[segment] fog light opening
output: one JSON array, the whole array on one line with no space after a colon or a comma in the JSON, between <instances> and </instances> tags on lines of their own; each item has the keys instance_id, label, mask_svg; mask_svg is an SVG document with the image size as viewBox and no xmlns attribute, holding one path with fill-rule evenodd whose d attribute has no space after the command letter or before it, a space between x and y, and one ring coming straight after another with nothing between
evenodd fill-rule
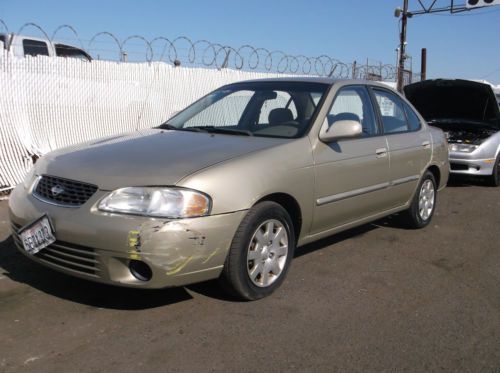
<instances>
[{"instance_id":1,"label":"fog light opening","mask_svg":"<svg viewBox=\"0 0 500 373\"><path fill-rule=\"evenodd\" d=\"M145 263L141 261L137 260L131 260L129 263L129 269L132 275L137 279L141 281L149 281L152 277L152 271L150 267Z\"/></svg>"}]
</instances>

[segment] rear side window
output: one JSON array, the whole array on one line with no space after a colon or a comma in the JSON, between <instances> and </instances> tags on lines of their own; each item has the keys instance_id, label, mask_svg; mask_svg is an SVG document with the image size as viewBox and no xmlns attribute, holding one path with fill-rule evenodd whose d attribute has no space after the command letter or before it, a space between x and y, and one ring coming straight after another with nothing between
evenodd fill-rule
<instances>
[{"instance_id":1,"label":"rear side window","mask_svg":"<svg viewBox=\"0 0 500 373\"><path fill-rule=\"evenodd\" d=\"M414 131L419 130L421 126L419 117L417 115L414 111L407 103L403 102L404 108L407 116L409 128L410 131Z\"/></svg>"},{"instance_id":2,"label":"rear side window","mask_svg":"<svg viewBox=\"0 0 500 373\"><path fill-rule=\"evenodd\" d=\"M381 113L384 131L386 133L392 133L405 132L409 130L405 113L400 99L395 95L387 91L379 90L378 89L373 91Z\"/></svg>"},{"instance_id":3,"label":"rear side window","mask_svg":"<svg viewBox=\"0 0 500 373\"><path fill-rule=\"evenodd\" d=\"M3 43L3 47L6 48L6 42L5 44L6 38L5 40L5 35L0 35L0 42L1 42Z\"/></svg>"},{"instance_id":4,"label":"rear side window","mask_svg":"<svg viewBox=\"0 0 500 373\"><path fill-rule=\"evenodd\" d=\"M47 44L46 43L41 41L28 39L24 39L23 42L24 55L27 56L33 56L42 55L49 56Z\"/></svg>"}]
</instances>

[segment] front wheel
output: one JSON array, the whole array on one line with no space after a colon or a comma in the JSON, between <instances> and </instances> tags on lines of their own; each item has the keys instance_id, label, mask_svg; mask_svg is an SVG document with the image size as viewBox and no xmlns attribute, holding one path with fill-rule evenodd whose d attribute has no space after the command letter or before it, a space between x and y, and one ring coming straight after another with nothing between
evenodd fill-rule
<instances>
[{"instance_id":1,"label":"front wheel","mask_svg":"<svg viewBox=\"0 0 500 373\"><path fill-rule=\"evenodd\" d=\"M493 168L493 172L491 176L489 177L490 185L496 187L500 186L500 154L499 154L496 159L495 164Z\"/></svg>"},{"instance_id":2,"label":"front wheel","mask_svg":"<svg viewBox=\"0 0 500 373\"><path fill-rule=\"evenodd\" d=\"M233 239L220 280L224 288L237 297L246 300L256 300L269 295L281 285L289 269L295 247L295 239L293 227L289 214L281 205L270 201L265 201L254 206L248 213L241 223Z\"/></svg>"},{"instance_id":3,"label":"front wheel","mask_svg":"<svg viewBox=\"0 0 500 373\"><path fill-rule=\"evenodd\" d=\"M408 210L403 214L408 227L415 229L423 228L429 224L433 216L435 208L437 193L436 182L434 176L430 171L426 171L423 176L420 182L415 195Z\"/></svg>"}]
</instances>

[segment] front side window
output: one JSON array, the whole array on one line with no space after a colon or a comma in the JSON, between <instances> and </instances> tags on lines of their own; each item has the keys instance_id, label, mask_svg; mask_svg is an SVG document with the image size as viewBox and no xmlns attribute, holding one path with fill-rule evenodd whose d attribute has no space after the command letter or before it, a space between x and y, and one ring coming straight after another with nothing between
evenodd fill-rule
<instances>
[{"instance_id":1,"label":"front side window","mask_svg":"<svg viewBox=\"0 0 500 373\"><path fill-rule=\"evenodd\" d=\"M379 89L373 91L381 113L384 131L386 133L395 133L408 131L408 126L406 116L400 99L394 94L384 90L377 90Z\"/></svg>"},{"instance_id":2,"label":"front side window","mask_svg":"<svg viewBox=\"0 0 500 373\"><path fill-rule=\"evenodd\" d=\"M365 87L361 86L355 86L351 87L347 87L340 90L335 99L327 118L329 125L333 125L334 122L338 120L355 120L361 123L363 131L363 136L372 136L377 134L378 130L373 110L368 93Z\"/></svg>"},{"instance_id":3,"label":"front side window","mask_svg":"<svg viewBox=\"0 0 500 373\"><path fill-rule=\"evenodd\" d=\"M34 40L28 39L24 39L23 42L24 55L27 56L33 56L42 55L49 56L47 44L45 42Z\"/></svg>"},{"instance_id":4,"label":"front side window","mask_svg":"<svg viewBox=\"0 0 500 373\"><path fill-rule=\"evenodd\" d=\"M329 86L328 84L301 82L270 81L266 82L258 82L238 83L223 87L207 95L166 122L160 128L206 132L216 132L228 134L270 137L295 138L303 136L308 130L318 105Z\"/></svg>"}]
</instances>

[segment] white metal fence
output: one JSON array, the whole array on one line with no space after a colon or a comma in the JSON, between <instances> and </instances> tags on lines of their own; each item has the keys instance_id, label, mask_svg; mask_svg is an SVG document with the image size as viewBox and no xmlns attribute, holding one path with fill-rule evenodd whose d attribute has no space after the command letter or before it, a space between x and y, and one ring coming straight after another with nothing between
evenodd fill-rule
<instances>
[{"instance_id":1,"label":"white metal fence","mask_svg":"<svg viewBox=\"0 0 500 373\"><path fill-rule=\"evenodd\" d=\"M241 80L277 76L278 74L225 69L220 70L199 68L175 67L162 62L148 63L119 63L107 61L95 61L89 62L68 58L35 57L17 58L0 49L0 192L7 190L20 183L32 164L32 157L43 155L52 150L92 139L154 126L168 119L172 113L181 109L205 94L221 85Z\"/></svg>"}]
</instances>

